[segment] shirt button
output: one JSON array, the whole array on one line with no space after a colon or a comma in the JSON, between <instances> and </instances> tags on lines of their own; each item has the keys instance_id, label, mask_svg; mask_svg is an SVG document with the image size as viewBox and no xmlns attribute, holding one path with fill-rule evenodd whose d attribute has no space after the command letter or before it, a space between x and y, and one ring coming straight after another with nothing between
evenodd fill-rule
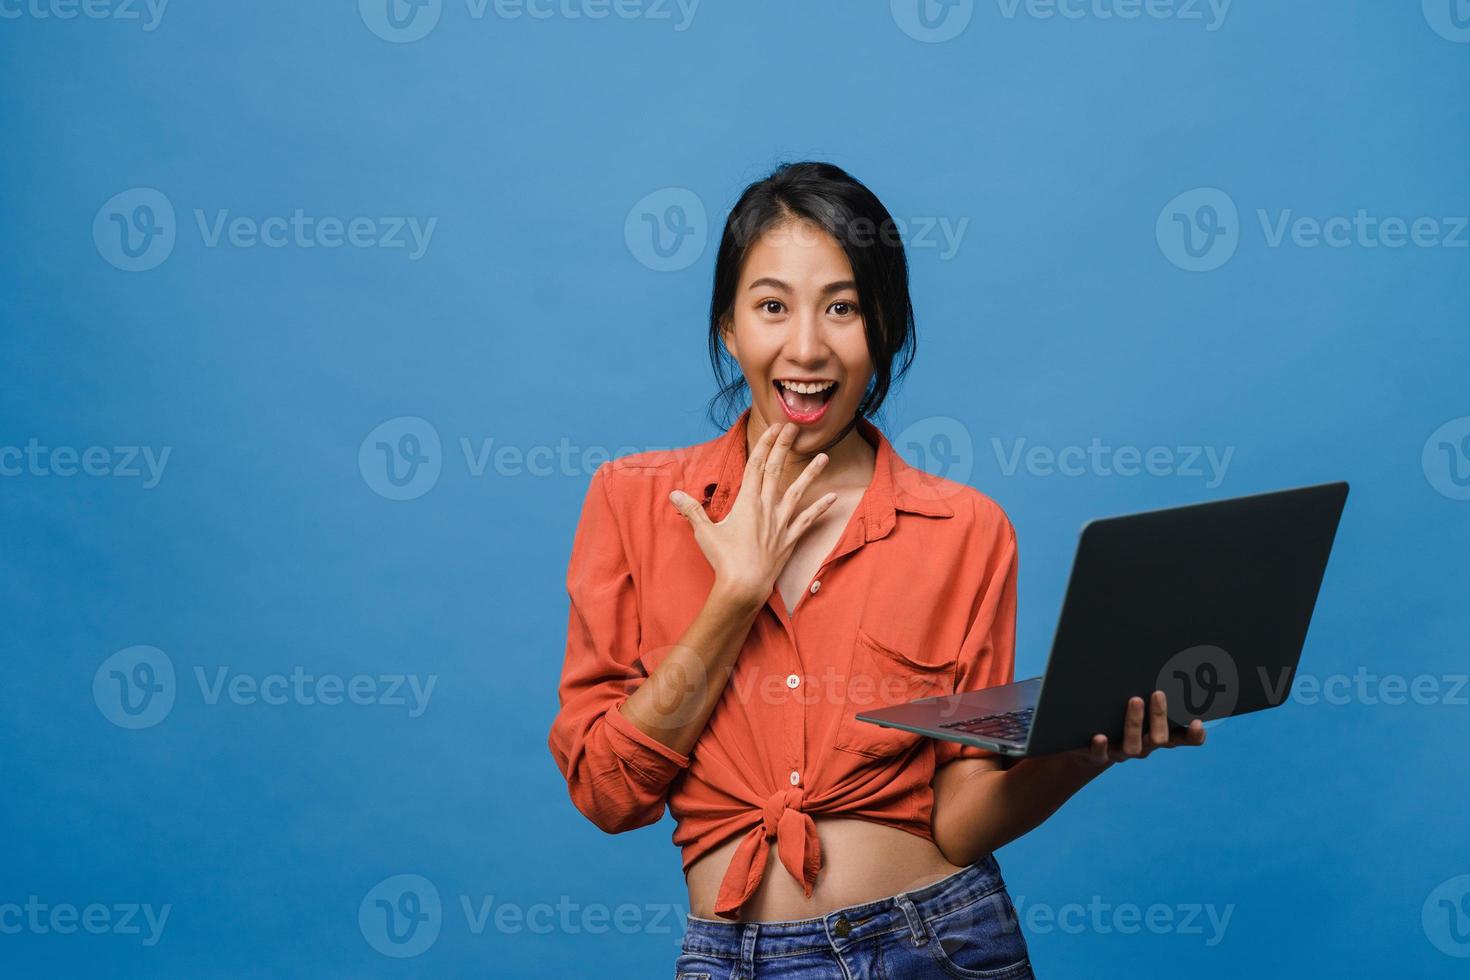
<instances>
[{"instance_id":1,"label":"shirt button","mask_svg":"<svg viewBox=\"0 0 1470 980\"><path fill-rule=\"evenodd\" d=\"M796 771L791 771L789 778L791 785L795 786L799 785L800 779L800 774Z\"/></svg>"},{"instance_id":2,"label":"shirt button","mask_svg":"<svg viewBox=\"0 0 1470 980\"><path fill-rule=\"evenodd\" d=\"M821 584L820 580L814 580L810 586L810 592L815 595L819 590Z\"/></svg>"},{"instance_id":3,"label":"shirt button","mask_svg":"<svg viewBox=\"0 0 1470 980\"><path fill-rule=\"evenodd\" d=\"M800 685L800 677L795 674L787 676L786 683L788 688L795 689Z\"/></svg>"}]
</instances>

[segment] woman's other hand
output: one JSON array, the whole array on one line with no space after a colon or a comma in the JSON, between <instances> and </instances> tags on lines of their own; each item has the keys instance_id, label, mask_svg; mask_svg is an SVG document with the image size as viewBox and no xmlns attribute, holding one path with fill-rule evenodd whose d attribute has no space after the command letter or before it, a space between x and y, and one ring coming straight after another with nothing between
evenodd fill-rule
<instances>
[{"instance_id":1,"label":"woman's other hand","mask_svg":"<svg viewBox=\"0 0 1470 980\"><path fill-rule=\"evenodd\" d=\"M1095 734L1089 746L1075 750L1071 754L1100 769L1117 762L1145 758L1158 749L1171 749L1182 746L1199 746L1204 744L1206 735L1203 723L1195 718L1183 731L1171 730L1168 716L1166 694L1160 690L1154 690L1148 712L1148 724L1145 732L1145 710L1144 699L1136 696L1130 699L1125 710L1125 721L1121 742L1112 746L1104 734Z\"/></svg>"}]
</instances>

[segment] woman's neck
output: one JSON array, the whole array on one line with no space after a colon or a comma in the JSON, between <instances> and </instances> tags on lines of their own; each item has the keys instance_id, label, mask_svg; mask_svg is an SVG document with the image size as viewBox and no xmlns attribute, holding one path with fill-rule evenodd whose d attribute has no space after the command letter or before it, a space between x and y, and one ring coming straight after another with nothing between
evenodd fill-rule
<instances>
[{"instance_id":1,"label":"woman's neck","mask_svg":"<svg viewBox=\"0 0 1470 980\"><path fill-rule=\"evenodd\" d=\"M777 488L783 491L803 472L810 461L820 452L825 452L830 459L805 496L809 500L830 489L845 486L865 486L870 483L877 450L863 435L854 417L836 441L828 446L817 446L801 452L793 450L788 452ZM772 423L765 420L752 408L746 427L747 458L762 434Z\"/></svg>"}]
</instances>

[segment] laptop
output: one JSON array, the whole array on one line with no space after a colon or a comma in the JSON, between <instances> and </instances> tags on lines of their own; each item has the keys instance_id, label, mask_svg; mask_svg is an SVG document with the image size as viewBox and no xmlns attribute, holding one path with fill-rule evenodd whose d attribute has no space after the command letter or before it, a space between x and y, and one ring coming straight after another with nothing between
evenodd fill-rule
<instances>
[{"instance_id":1,"label":"laptop","mask_svg":"<svg viewBox=\"0 0 1470 980\"><path fill-rule=\"evenodd\" d=\"M1090 521L1083 527L1044 675L969 693L933 697L858 714L860 721L985 748L1012 757L1036 756L1085 747L1098 732L1119 743L1128 698L1165 691L1171 725L1184 728L1194 717L1209 721L1277 706L1290 690L1349 488L1341 481Z\"/></svg>"}]
</instances>

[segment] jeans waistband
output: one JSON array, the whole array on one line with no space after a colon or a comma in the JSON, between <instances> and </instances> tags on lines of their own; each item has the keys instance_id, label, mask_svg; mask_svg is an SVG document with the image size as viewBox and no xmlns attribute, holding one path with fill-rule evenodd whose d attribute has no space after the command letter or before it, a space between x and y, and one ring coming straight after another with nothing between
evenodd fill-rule
<instances>
[{"instance_id":1,"label":"jeans waistband","mask_svg":"<svg viewBox=\"0 0 1470 980\"><path fill-rule=\"evenodd\" d=\"M781 922L726 922L688 916L683 944L683 951L733 959L761 959L848 945L899 930L922 934L921 922L968 906L1004 889L1004 881L993 855L988 855L972 865L932 883L884 899L832 911L820 917Z\"/></svg>"}]
</instances>

